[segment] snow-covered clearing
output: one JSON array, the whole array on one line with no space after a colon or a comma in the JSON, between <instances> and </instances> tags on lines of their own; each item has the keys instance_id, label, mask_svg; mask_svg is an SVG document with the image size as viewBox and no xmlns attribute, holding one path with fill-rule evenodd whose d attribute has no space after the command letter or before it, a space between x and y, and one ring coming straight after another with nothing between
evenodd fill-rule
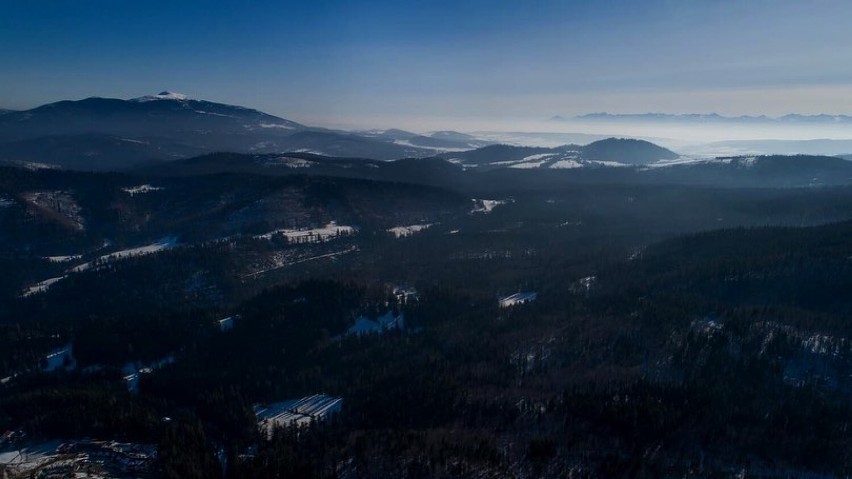
<instances>
[{"instance_id":1,"label":"snow-covered clearing","mask_svg":"<svg viewBox=\"0 0 852 479\"><path fill-rule=\"evenodd\" d=\"M151 254L173 248L178 245L176 237L166 237L154 243L143 246L114 252L101 256L93 261L81 264L70 269L70 272L79 272L87 270L99 263L107 262L132 257Z\"/></svg>"},{"instance_id":2,"label":"snow-covered clearing","mask_svg":"<svg viewBox=\"0 0 852 479\"><path fill-rule=\"evenodd\" d=\"M593 160L589 160L589 163L592 163L607 167L613 167L617 168L622 167L627 167L632 166L628 164L615 161Z\"/></svg>"},{"instance_id":3,"label":"snow-covered clearing","mask_svg":"<svg viewBox=\"0 0 852 479\"><path fill-rule=\"evenodd\" d=\"M322 156L333 156L324 152L317 150L306 148L301 148L303 149L298 149L293 152L298 153L307 153Z\"/></svg>"},{"instance_id":4,"label":"snow-covered clearing","mask_svg":"<svg viewBox=\"0 0 852 479\"><path fill-rule=\"evenodd\" d=\"M13 477L29 477L28 472L32 471L54 461L58 458L56 450L63 441L56 440L39 444L33 444L17 449L0 452L0 465L6 466Z\"/></svg>"},{"instance_id":5,"label":"snow-covered clearing","mask_svg":"<svg viewBox=\"0 0 852 479\"><path fill-rule=\"evenodd\" d=\"M518 169L529 169L538 168L549 160L542 160L540 161L534 161L514 164L509 166L509 168Z\"/></svg>"},{"instance_id":6,"label":"snow-covered clearing","mask_svg":"<svg viewBox=\"0 0 852 479\"><path fill-rule=\"evenodd\" d=\"M162 187L156 187L149 184L144 184L135 186L122 188L122 192L123 191L133 196L139 194L143 194L156 191L159 191L163 189Z\"/></svg>"},{"instance_id":7,"label":"snow-covered clearing","mask_svg":"<svg viewBox=\"0 0 852 479\"><path fill-rule=\"evenodd\" d=\"M419 232L427 229L433 225L432 223L426 223L424 224L419 224L404 226L398 226L391 228L387 229L387 231L395 236L395 238L400 238L407 237Z\"/></svg>"},{"instance_id":8,"label":"snow-covered clearing","mask_svg":"<svg viewBox=\"0 0 852 479\"><path fill-rule=\"evenodd\" d=\"M269 405L265 407L257 405L254 409L259 429L270 438L277 427L284 427L308 425L316 421L324 420L341 411L343 399L338 397L331 397L323 394L319 394L299 399L295 399Z\"/></svg>"},{"instance_id":9,"label":"snow-covered clearing","mask_svg":"<svg viewBox=\"0 0 852 479\"><path fill-rule=\"evenodd\" d=\"M81 258L81 255L69 255L65 256L55 256L43 257L53 263L61 263L73 261Z\"/></svg>"},{"instance_id":10,"label":"snow-covered clearing","mask_svg":"<svg viewBox=\"0 0 852 479\"><path fill-rule=\"evenodd\" d=\"M316 165L316 162L299 158L283 156L279 157L273 158L267 161L263 166L284 166L288 168L308 168Z\"/></svg>"},{"instance_id":11,"label":"snow-covered clearing","mask_svg":"<svg viewBox=\"0 0 852 479\"><path fill-rule=\"evenodd\" d=\"M80 264L71 268L66 271L66 275L45 280L28 287L21 295L21 297L26 297L47 291L53 285L65 278L70 274L85 271L104 263L132 257L146 255L173 248L178 244L175 237L166 237L154 243L139 247L118 251L101 256L95 260ZM79 258L79 256L64 256L48 257L49 260L55 262L64 262Z\"/></svg>"},{"instance_id":12,"label":"snow-covered clearing","mask_svg":"<svg viewBox=\"0 0 852 479\"><path fill-rule=\"evenodd\" d=\"M474 208L470 212L471 214L478 213L482 213L486 214L490 213L495 207L509 203L512 200L497 200L477 199L473 199L474 204Z\"/></svg>"},{"instance_id":13,"label":"snow-covered clearing","mask_svg":"<svg viewBox=\"0 0 852 479\"><path fill-rule=\"evenodd\" d=\"M555 162L549 166L552 169L569 169L582 168L585 164L573 159L566 159L564 160L560 160Z\"/></svg>"},{"instance_id":14,"label":"snow-covered clearing","mask_svg":"<svg viewBox=\"0 0 852 479\"><path fill-rule=\"evenodd\" d=\"M501 297L498 302L501 308L506 308L521 304L531 303L537 299L537 292L520 292L505 297Z\"/></svg>"},{"instance_id":15,"label":"snow-covered clearing","mask_svg":"<svg viewBox=\"0 0 852 479\"><path fill-rule=\"evenodd\" d=\"M293 243L318 242L328 241L339 237L353 234L357 231L355 227L344 225L338 225L334 220L324 226L315 228L303 229L279 229L263 234L254 236L255 239L264 239L269 240L277 236L281 236Z\"/></svg>"},{"instance_id":16,"label":"snow-covered clearing","mask_svg":"<svg viewBox=\"0 0 852 479\"><path fill-rule=\"evenodd\" d=\"M537 154L531 155L524 157L522 161L535 161L548 159L556 155L553 153L540 153L542 154Z\"/></svg>"},{"instance_id":17,"label":"snow-covered clearing","mask_svg":"<svg viewBox=\"0 0 852 479\"><path fill-rule=\"evenodd\" d=\"M295 129L295 127L291 125L280 124L270 123L261 123L258 125L262 128L273 128L290 130Z\"/></svg>"},{"instance_id":18,"label":"snow-covered clearing","mask_svg":"<svg viewBox=\"0 0 852 479\"><path fill-rule=\"evenodd\" d=\"M21 297L26 297L43 292L49 289L52 285L65 278L65 276L56 277L47 279L27 288L21 295Z\"/></svg>"},{"instance_id":19,"label":"snow-covered clearing","mask_svg":"<svg viewBox=\"0 0 852 479\"><path fill-rule=\"evenodd\" d=\"M659 160L646 165L645 168L650 169L678 166L709 164L730 164L733 160L729 158L701 157L699 156L682 156L671 160Z\"/></svg>"}]
</instances>

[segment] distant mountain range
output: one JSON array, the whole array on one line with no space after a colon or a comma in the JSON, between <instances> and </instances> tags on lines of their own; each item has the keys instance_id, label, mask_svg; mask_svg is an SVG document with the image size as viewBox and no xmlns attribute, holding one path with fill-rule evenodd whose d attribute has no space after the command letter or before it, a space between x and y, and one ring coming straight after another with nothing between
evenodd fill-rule
<instances>
[{"instance_id":1,"label":"distant mountain range","mask_svg":"<svg viewBox=\"0 0 852 479\"><path fill-rule=\"evenodd\" d=\"M618 149L636 145L619 140L603 140L602 144L583 147L544 148L495 145L457 154L445 154L430 158L412 158L393 161L329 157L304 153L270 154L244 154L220 153L176 161L136 170L139 174L171 177L234 173L268 176L314 176L351 178L433 186L470 192L512 189L532 190L576 184L652 184L774 188L852 185L852 162L838 157L797 155L745 156L709 158L671 157L643 163L594 159L593 152L603 150L613 154ZM629 158L632 150L624 149L626 156L606 156L597 158ZM656 144L639 146L657 154Z\"/></svg>"},{"instance_id":2,"label":"distant mountain range","mask_svg":"<svg viewBox=\"0 0 852 479\"><path fill-rule=\"evenodd\" d=\"M366 157L381 160L431 156L439 152L476 148L489 143L455 132L441 132L428 136L396 130L354 133L311 127L252 109L202 100L195 100L181 94L165 91L158 94L126 100L94 97L76 101L60 101L24 111L4 111L0 116L0 160L10 162L43 163L60 167L87 170L122 170L140 165L189 157L220 151L251 153L305 151L332 156Z\"/></svg>"},{"instance_id":3,"label":"distant mountain range","mask_svg":"<svg viewBox=\"0 0 852 479\"><path fill-rule=\"evenodd\" d=\"M645 140L605 138L583 135L514 133L498 135L484 133L468 134L455 131L439 131L423 134L397 129L357 131L344 131L313 127L248 108L189 98L181 94L165 91L160 93L126 100L94 97L75 101L62 101L23 111L0 110L0 163L94 171L115 171L149 169L187 159L206 158L213 153L233 153L274 158L310 155L309 164L313 167L324 158L370 160L365 167L375 168L375 161L436 158L465 170L585 170L651 166L680 159L679 154ZM780 154L796 153L841 155L852 152L852 140L820 140L792 142L747 140L701 145L705 152L685 150L680 153L702 155L706 160L708 148L718 157L759 153ZM599 121L623 121L641 119L652 121L830 121L852 121L852 117L821 115L814 116L790 115L776 119L765 117L724 117L717 115L671 115L663 114L617 115L599 113L579 117ZM559 140L591 143L544 147L513 146L499 143L506 140L521 143L530 137L553 146ZM189 159L193 170L203 171L204 167ZM420 168L417 174L433 174ZM383 173L380 178L398 179ZM799 177L793 183L804 184Z\"/></svg>"},{"instance_id":4,"label":"distant mountain range","mask_svg":"<svg viewBox=\"0 0 852 479\"><path fill-rule=\"evenodd\" d=\"M615 122L638 122L715 123L742 123L797 124L801 123L820 124L852 124L852 115L832 115L824 114L812 115L790 114L778 117L771 117L763 115L753 116L746 115L740 116L723 116L715 113L703 114L676 114L654 113L630 114L616 114L602 112L581 115L570 118L557 115L548 119L553 122L588 121Z\"/></svg>"},{"instance_id":5,"label":"distant mountain range","mask_svg":"<svg viewBox=\"0 0 852 479\"><path fill-rule=\"evenodd\" d=\"M494 143L493 142L479 139L471 135L453 131L442 131L434 132L428 135L423 135L398 129L389 129L387 130L374 130L355 132L356 133L371 138L376 138L393 142L398 145L421 148L431 149L437 151L457 151L474 149Z\"/></svg>"},{"instance_id":6,"label":"distant mountain range","mask_svg":"<svg viewBox=\"0 0 852 479\"><path fill-rule=\"evenodd\" d=\"M359 131L351 132L312 127L249 108L190 98L182 94L165 91L158 94L125 100L95 97L74 101L60 101L24 111L10 111L0 114L0 161L13 164L34 164L81 170L119 171L218 152L258 154L305 153L340 158L366 158L385 161L406 158L424 158L439 155L470 166L501 167L500 162L513 162L512 168L527 168L537 163L556 168L572 168L582 163L587 166L601 166L605 163L644 164L657 160L677 157L675 153L652 144L635 140L608 140L584 146L573 145L552 149L507 150L497 147L480 151L476 150L498 144L498 139L492 136L486 139L455 131L437 131L425 135L398 129ZM509 151L543 157L524 162L524 156L500 156Z\"/></svg>"}]
</instances>

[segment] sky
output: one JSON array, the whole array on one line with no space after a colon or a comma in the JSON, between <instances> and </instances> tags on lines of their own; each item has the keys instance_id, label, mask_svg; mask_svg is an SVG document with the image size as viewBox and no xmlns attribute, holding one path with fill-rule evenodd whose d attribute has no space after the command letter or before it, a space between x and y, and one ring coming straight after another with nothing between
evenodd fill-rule
<instances>
[{"instance_id":1,"label":"sky","mask_svg":"<svg viewBox=\"0 0 852 479\"><path fill-rule=\"evenodd\" d=\"M568 116L592 112L631 113L651 112L783 115L787 113L852 114L852 1L736 0L457 1L353 0L270 1L0 0L0 108L23 109L58 100L95 96L129 98L170 90L203 99L247 106L312 125L357 128L400 126L416 130L497 125L506 128L559 115Z\"/></svg>"}]
</instances>

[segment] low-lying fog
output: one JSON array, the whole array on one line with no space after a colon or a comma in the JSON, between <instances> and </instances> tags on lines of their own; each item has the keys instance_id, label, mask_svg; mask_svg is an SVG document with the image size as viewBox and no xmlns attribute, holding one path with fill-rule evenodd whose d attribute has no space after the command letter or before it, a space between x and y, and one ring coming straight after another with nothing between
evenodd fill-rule
<instances>
[{"instance_id":1,"label":"low-lying fog","mask_svg":"<svg viewBox=\"0 0 852 479\"><path fill-rule=\"evenodd\" d=\"M609 137L628 137L648 140L682 154L698 156L715 156L749 154L798 154L831 155L852 154L852 122L846 122L814 119L788 122L747 120L707 121L669 121L587 120L576 118L552 120L530 119L476 119L434 120L434 122L420 123L414 130L442 130L453 129L469 133L481 139L516 145L553 147L570 143L583 144Z\"/></svg>"}]
</instances>

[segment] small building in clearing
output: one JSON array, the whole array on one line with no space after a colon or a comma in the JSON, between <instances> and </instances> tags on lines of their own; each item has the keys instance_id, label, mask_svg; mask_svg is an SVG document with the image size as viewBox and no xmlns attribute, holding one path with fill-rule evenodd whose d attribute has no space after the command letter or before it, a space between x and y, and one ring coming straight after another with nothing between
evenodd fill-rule
<instances>
[{"instance_id":1,"label":"small building in clearing","mask_svg":"<svg viewBox=\"0 0 852 479\"><path fill-rule=\"evenodd\" d=\"M235 322L241 317L238 315L234 315L218 320L218 324L220 332L225 332L229 331L233 329Z\"/></svg>"},{"instance_id":2,"label":"small building in clearing","mask_svg":"<svg viewBox=\"0 0 852 479\"><path fill-rule=\"evenodd\" d=\"M72 345L68 343L68 345L53 351L45 356L42 370L45 372L51 372L62 369L70 371L76 367L76 362L73 356Z\"/></svg>"}]
</instances>

